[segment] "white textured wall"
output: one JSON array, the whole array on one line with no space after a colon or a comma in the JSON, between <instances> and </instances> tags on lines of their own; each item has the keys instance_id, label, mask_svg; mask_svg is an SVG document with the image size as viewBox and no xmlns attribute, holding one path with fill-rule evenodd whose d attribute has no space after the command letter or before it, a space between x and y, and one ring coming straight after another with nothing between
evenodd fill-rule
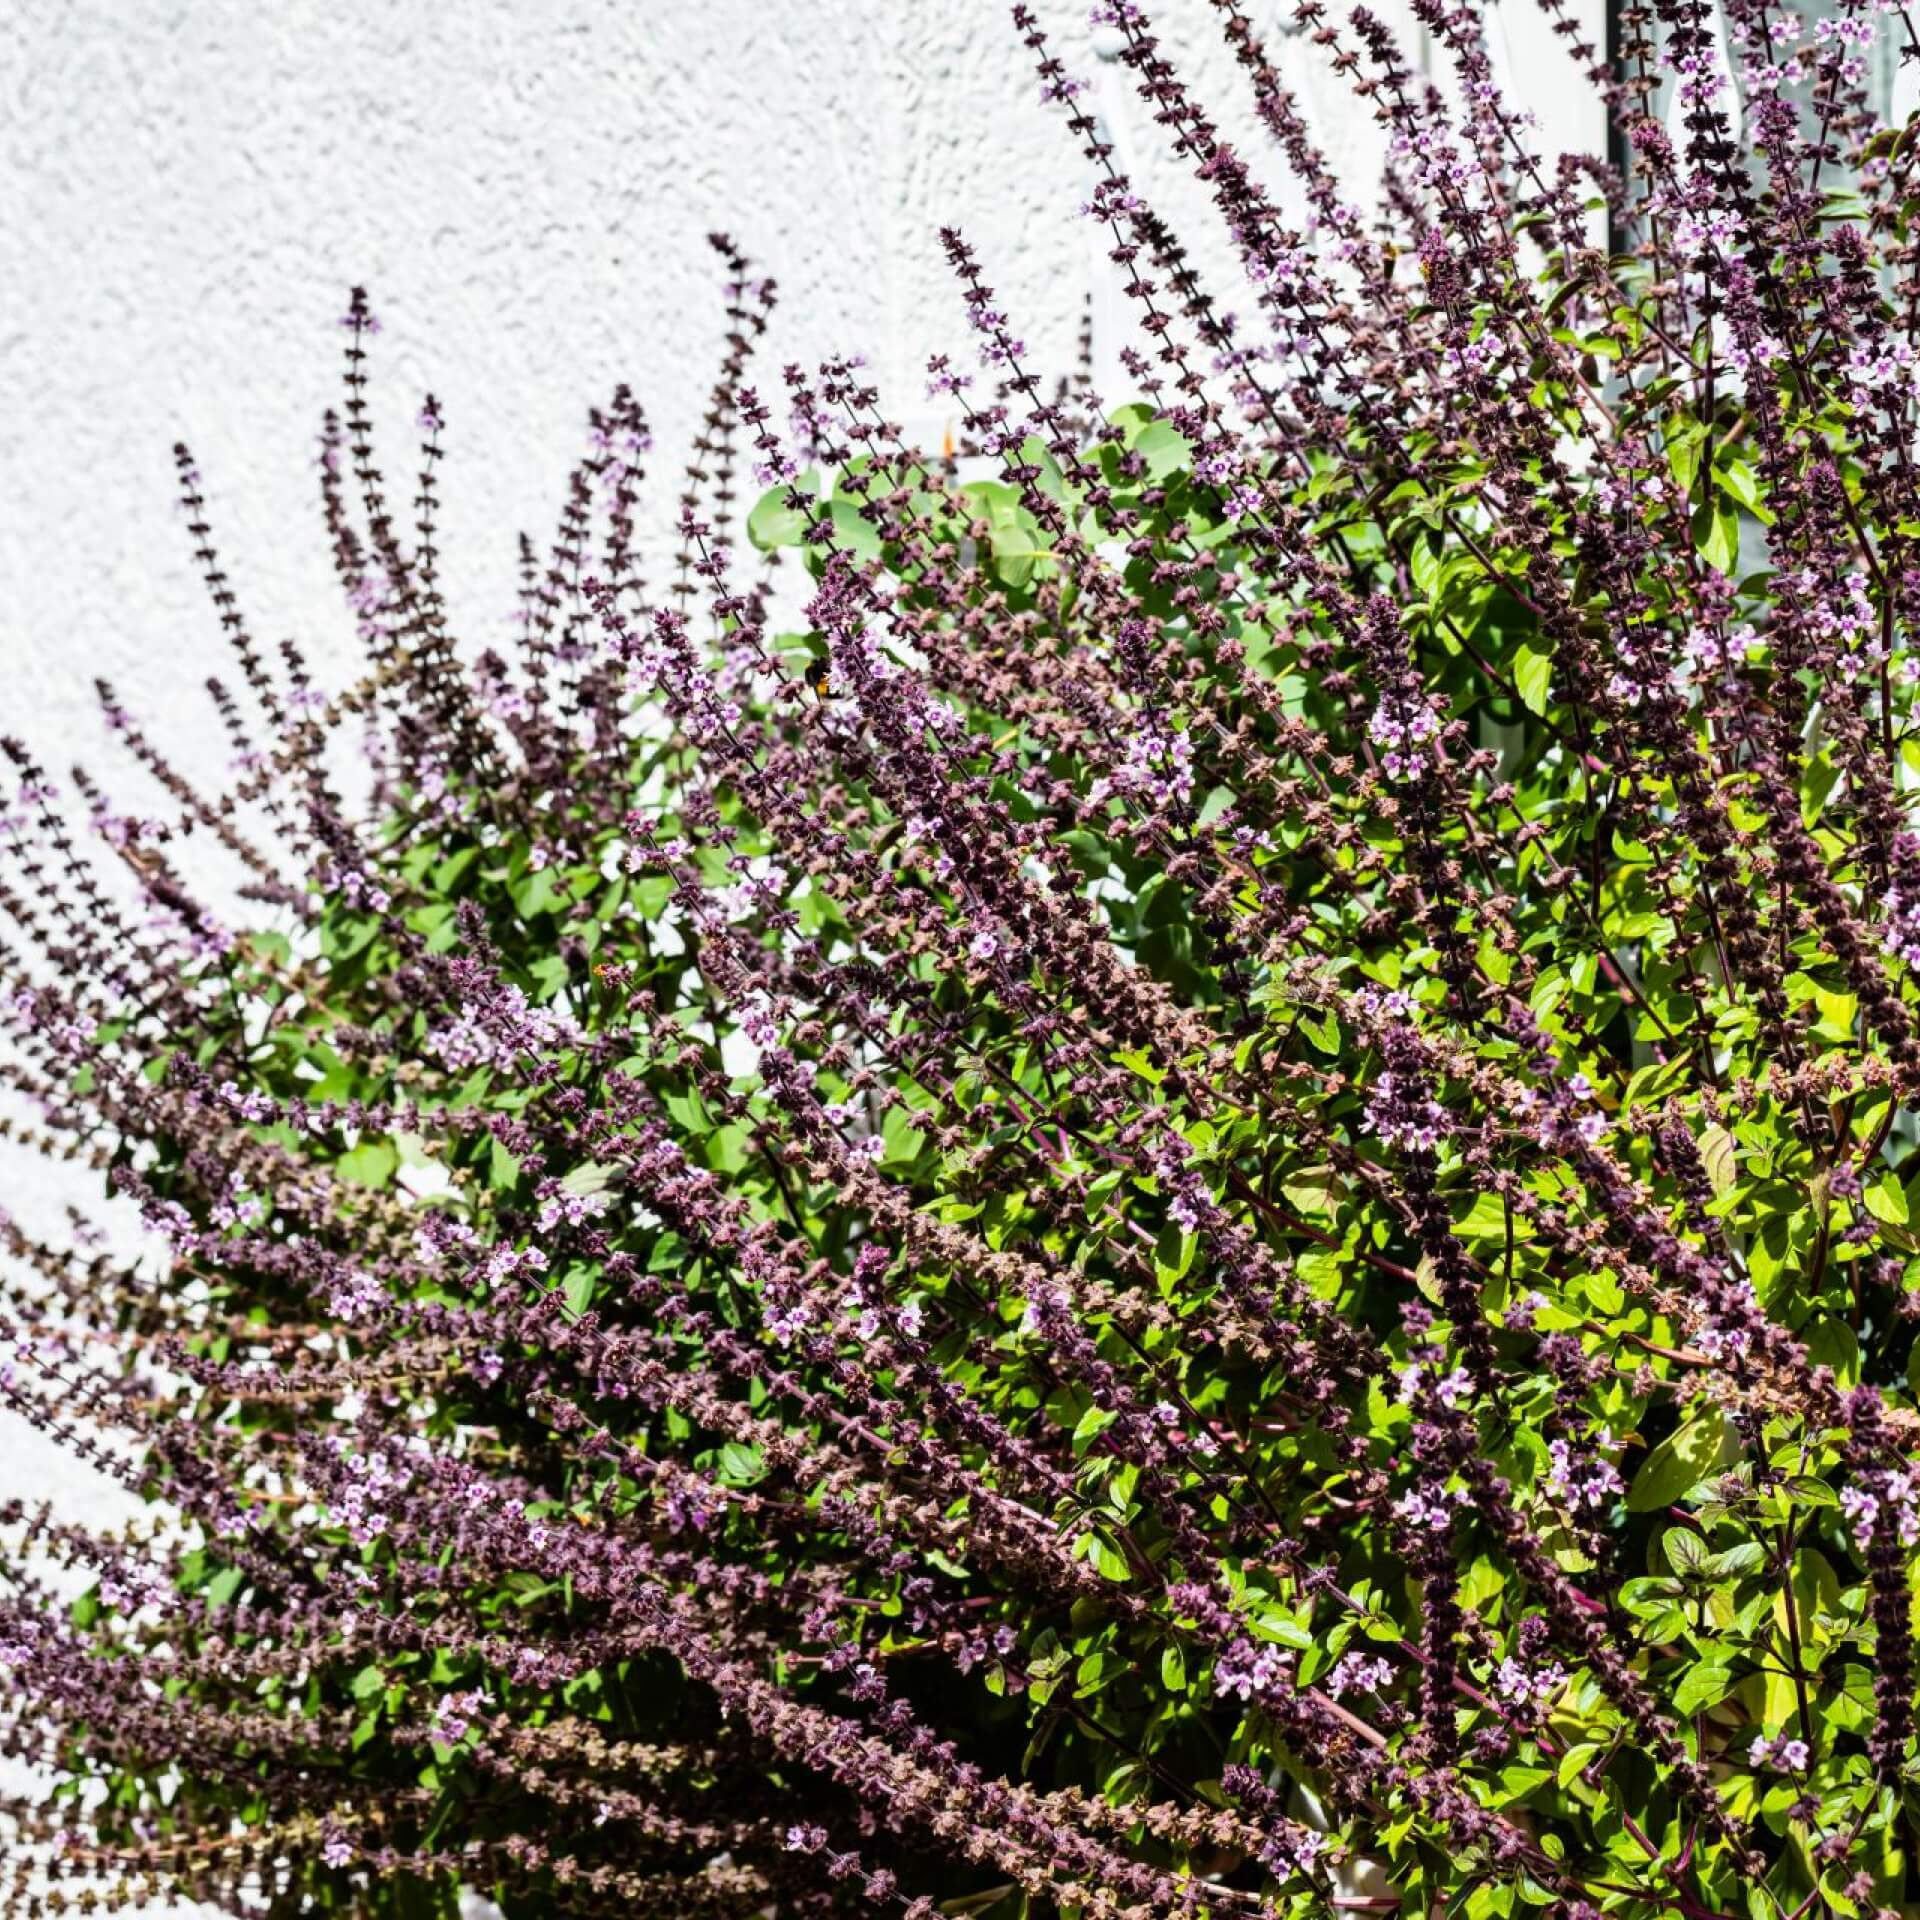
<instances>
[{"instance_id":1,"label":"white textured wall","mask_svg":"<svg viewBox=\"0 0 1920 1920\"><path fill-rule=\"evenodd\" d=\"M926 355L967 346L934 227L961 224L1043 368L1066 366L1089 279L1083 164L1057 110L1042 105L1025 50L990 0L44 0L0 3L0 623L0 728L28 734L52 764L107 761L90 687L103 672L194 769L225 760L198 684L224 663L172 500L170 445L185 436L198 452L230 570L261 638L298 637L325 678L343 677L352 657L316 514L311 450L320 411L335 398L345 288L365 281L385 324L375 363L384 419L401 431L428 386L448 413L445 566L455 612L470 641L507 635L516 530L548 528L587 404L628 378L654 416L664 496L720 347L718 277L703 234L729 227L783 286L763 372L831 350L865 350L896 416L922 413ZM1528 0L1502 0L1490 19L1494 50L1554 147L1597 145L1600 115ZM1321 137L1364 199L1378 161L1369 118L1300 42L1287 55ZM1164 0L1155 16L1193 84L1229 129L1247 119L1244 90L1200 0ZM56 1490L71 1508L100 1510L83 1471L54 1468L38 1439L0 1415L0 1493ZM1146 190L1197 242L1214 234L1204 202L1137 111L1128 133ZM0 1157L0 1202L44 1220L55 1190L18 1157ZM1077 71L1095 72L1080 4L1035 0ZM407 441L396 430L388 469L404 472ZM1223 305L1246 303L1223 276Z\"/></svg>"},{"instance_id":2,"label":"white textured wall","mask_svg":"<svg viewBox=\"0 0 1920 1920\"><path fill-rule=\"evenodd\" d=\"M291 633L337 669L349 658L316 521L310 455L319 410L334 397L344 288L364 280L386 322L378 368L396 428L430 385L449 413L447 566L470 636L505 632L514 531L548 526L585 406L627 377L655 416L662 462L681 445L717 350L720 316L705 231L725 225L780 279L785 301L766 369L832 348L868 351L896 409L919 408L926 354L965 342L934 226L955 219L972 235L1022 332L1046 361L1066 359L1086 281L1083 164L995 0L297 0L15 0L0 9L0 137L7 213L0 253L0 710L54 748L95 752L89 678L106 671L175 738L212 749L195 688L219 657L171 503L170 444L185 436L200 454L231 568L264 637ZM1596 140L1599 118L1527 0L1501 0L1494 32L1555 143ZM1245 97L1203 0L1165 0L1156 16L1197 87L1230 126ZM1371 126L1337 79L1323 73L1307 89L1325 141L1368 185ZM1156 200L1209 217L1141 114L1131 133ZM1079 70L1095 69L1077 0L1037 0Z\"/></svg>"}]
</instances>

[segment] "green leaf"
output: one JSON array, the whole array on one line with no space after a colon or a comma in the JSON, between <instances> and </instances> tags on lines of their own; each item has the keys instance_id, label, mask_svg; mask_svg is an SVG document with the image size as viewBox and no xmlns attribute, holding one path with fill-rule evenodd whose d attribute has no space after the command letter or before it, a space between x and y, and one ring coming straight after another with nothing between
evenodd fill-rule
<instances>
[{"instance_id":1,"label":"green leaf","mask_svg":"<svg viewBox=\"0 0 1920 1920\"><path fill-rule=\"evenodd\" d=\"M1733 1686L1733 1675L1729 1667L1717 1661L1701 1661L1689 1668L1680 1679L1673 1696L1674 1709L1683 1716L1720 1703Z\"/></svg>"},{"instance_id":2,"label":"green leaf","mask_svg":"<svg viewBox=\"0 0 1920 1920\"><path fill-rule=\"evenodd\" d=\"M1885 1223L1903 1225L1908 1224L1910 1213L1907 1196L1896 1175L1889 1171L1884 1173L1864 1192L1865 1209L1875 1218Z\"/></svg>"},{"instance_id":3,"label":"green leaf","mask_svg":"<svg viewBox=\"0 0 1920 1920\"><path fill-rule=\"evenodd\" d=\"M1707 437L1707 426L1697 419L1685 418L1668 426L1666 448L1669 467L1683 496L1691 495L1698 474Z\"/></svg>"},{"instance_id":4,"label":"green leaf","mask_svg":"<svg viewBox=\"0 0 1920 1920\"><path fill-rule=\"evenodd\" d=\"M1163 1226L1156 1242L1155 1257L1156 1277L1163 1283L1180 1280L1191 1268L1197 1248L1197 1237L1168 1221Z\"/></svg>"},{"instance_id":5,"label":"green leaf","mask_svg":"<svg viewBox=\"0 0 1920 1920\"><path fill-rule=\"evenodd\" d=\"M1716 1197L1724 1196L1737 1184L1739 1176L1736 1141L1727 1129L1715 1123L1708 1126L1700 1141L1700 1155L1709 1183Z\"/></svg>"},{"instance_id":6,"label":"green leaf","mask_svg":"<svg viewBox=\"0 0 1920 1920\"><path fill-rule=\"evenodd\" d=\"M1548 712L1552 667L1551 655L1538 652L1523 643L1517 651L1513 662L1513 678L1522 703L1534 714L1543 716Z\"/></svg>"},{"instance_id":7,"label":"green leaf","mask_svg":"<svg viewBox=\"0 0 1920 1920\"><path fill-rule=\"evenodd\" d=\"M1331 1056L1339 1054L1341 1042L1341 1028L1336 1014L1329 1010L1322 1012L1302 1011L1298 1017L1298 1029L1309 1038L1318 1051Z\"/></svg>"},{"instance_id":8,"label":"green leaf","mask_svg":"<svg viewBox=\"0 0 1920 1920\"><path fill-rule=\"evenodd\" d=\"M1753 467L1746 460L1734 459L1725 461L1715 460L1714 475L1715 483L1741 507L1765 524L1771 524L1773 517L1765 503L1764 490Z\"/></svg>"},{"instance_id":9,"label":"green leaf","mask_svg":"<svg viewBox=\"0 0 1920 1920\"><path fill-rule=\"evenodd\" d=\"M1823 1553L1814 1548L1802 1548L1795 1554L1791 1590L1795 1618L1802 1646L1811 1650L1827 1644L1833 1636L1827 1618L1840 1614L1840 1588L1836 1571ZM1787 1630L1787 1589L1776 1581L1772 1603L1774 1619L1784 1635Z\"/></svg>"},{"instance_id":10,"label":"green leaf","mask_svg":"<svg viewBox=\"0 0 1920 1920\"><path fill-rule=\"evenodd\" d=\"M863 516L855 501L836 497L828 506L834 535L840 546L850 551L855 560L864 563L879 559L883 550L882 538L877 528Z\"/></svg>"},{"instance_id":11,"label":"green leaf","mask_svg":"<svg viewBox=\"0 0 1920 1920\"><path fill-rule=\"evenodd\" d=\"M1683 1524L1669 1528L1662 1538L1661 1545L1668 1563L1676 1573L1684 1575L1698 1571L1705 1564L1706 1548L1699 1535Z\"/></svg>"},{"instance_id":12,"label":"green leaf","mask_svg":"<svg viewBox=\"0 0 1920 1920\"><path fill-rule=\"evenodd\" d=\"M364 1142L342 1155L334 1167L339 1177L353 1184L372 1189L382 1188L389 1184L398 1164L399 1156L394 1146L384 1141Z\"/></svg>"},{"instance_id":13,"label":"green leaf","mask_svg":"<svg viewBox=\"0 0 1920 1920\"><path fill-rule=\"evenodd\" d=\"M509 896L522 919L529 920L551 912L565 903L566 891L562 877L551 865L531 870L512 883L508 890Z\"/></svg>"},{"instance_id":14,"label":"green leaf","mask_svg":"<svg viewBox=\"0 0 1920 1920\"><path fill-rule=\"evenodd\" d=\"M996 526L990 536L994 572L1005 584L1018 588L1026 585L1032 576L1036 562L1047 557L1048 549L1041 539L1038 525L1023 515L1017 522Z\"/></svg>"},{"instance_id":15,"label":"green leaf","mask_svg":"<svg viewBox=\"0 0 1920 1920\"><path fill-rule=\"evenodd\" d=\"M1191 447L1179 432L1166 421L1155 419L1143 428L1133 443L1133 450L1144 458L1150 479L1156 483L1164 481L1172 473L1186 469L1191 464Z\"/></svg>"},{"instance_id":16,"label":"green leaf","mask_svg":"<svg viewBox=\"0 0 1920 1920\"><path fill-rule=\"evenodd\" d=\"M1648 1512L1673 1504L1715 1469L1726 1434L1724 1417L1718 1408L1710 1408L1692 1419L1652 1450L1635 1475L1627 1497L1629 1511Z\"/></svg>"},{"instance_id":17,"label":"green leaf","mask_svg":"<svg viewBox=\"0 0 1920 1920\"><path fill-rule=\"evenodd\" d=\"M1257 1637L1303 1651L1310 1649L1315 1642L1311 1631L1288 1613L1268 1609L1250 1616L1248 1625Z\"/></svg>"},{"instance_id":18,"label":"green leaf","mask_svg":"<svg viewBox=\"0 0 1920 1920\"><path fill-rule=\"evenodd\" d=\"M1348 1188L1337 1172L1330 1166L1317 1165L1294 1170L1282 1178L1281 1191L1288 1203L1299 1212L1307 1214L1333 1215L1348 1193Z\"/></svg>"},{"instance_id":19,"label":"green leaf","mask_svg":"<svg viewBox=\"0 0 1920 1920\"><path fill-rule=\"evenodd\" d=\"M888 1109L882 1118L881 1135L885 1150L885 1162L897 1167L910 1165L918 1157L924 1142L924 1133L913 1125L906 1108L895 1106Z\"/></svg>"},{"instance_id":20,"label":"green leaf","mask_svg":"<svg viewBox=\"0 0 1920 1920\"><path fill-rule=\"evenodd\" d=\"M1467 1213L1453 1223L1453 1232L1468 1240L1505 1240L1509 1229L1508 1207L1497 1194L1482 1193L1477 1195ZM1533 1230L1526 1221L1516 1220L1513 1224L1518 1238L1530 1238Z\"/></svg>"},{"instance_id":21,"label":"green leaf","mask_svg":"<svg viewBox=\"0 0 1920 1920\"><path fill-rule=\"evenodd\" d=\"M1696 545L1703 558L1718 571L1731 576L1737 567L1739 550L1739 516L1733 508L1724 504L1717 496L1711 504L1697 509L1693 517L1693 528Z\"/></svg>"},{"instance_id":22,"label":"green leaf","mask_svg":"<svg viewBox=\"0 0 1920 1920\"><path fill-rule=\"evenodd\" d=\"M1075 1698L1084 1698L1096 1693L1124 1669L1124 1660L1110 1648L1097 1647L1083 1656L1076 1669L1075 1678Z\"/></svg>"},{"instance_id":23,"label":"green leaf","mask_svg":"<svg viewBox=\"0 0 1920 1920\"><path fill-rule=\"evenodd\" d=\"M1644 1102L1652 1105L1680 1085L1687 1075L1689 1063L1685 1056L1668 1062L1651 1062L1635 1071L1628 1082L1621 1101L1622 1111Z\"/></svg>"},{"instance_id":24,"label":"green leaf","mask_svg":"<svg viewBox=\"0 0 1920 1920\"><path fill-rule=\"evenodd\" d=\"M1839 765L1830 753L1817 753L1807 764L1807 778L1801 782L1801 826L1816 826L1830 794L1839 783Z\"/></svg>"},{"instance_id":25,"label":"green leaf","mask_svg":"<svg viewBox=\"0 0 1920 1920\"><path fill-rule=\"evenodd\" d=\"M1118 1416L1114 1410L1088 1404L1075 1426L1071 1439L1072 1448L1076 1456L1083 1456L1095 1438L1115 1421Z\"/></svg>"},{"instance_id":26,"label":"green leaf","mask_svg":"<svg viewBox=\"0 0 1920 1920\"><path fill-rule=\"evenodd\" d=\"M1806 1331L1806 1342L1810 1358L1816 1363L1831 1367L1840 1385L1849 1389L1858 1383L1861 1363L1859 1340L1848 1322L1835 1316L1822 1315Z\"/></svg>"},{"instance_id":27,"label":"green leaf","mask_svg":"<svg viewBox=\"0 0 1920 1920\"><path fill-rule=\"evenodd\" d=\"M588 1266L576 1264L568 1268L563 1284L564 1297L575 1318L585 1314L591 1305L596 1290L597 1278L595 1271Z\"/></svg>"},{"instance_id":28,"label":"green leaf","mask_svg":"<svg viewBox=\"0 0 1920 1920\"><path fill-rule=\"evenodd\" d=\"M746 524L748 539L755 548L763 552L800 545L810 514L787 504L787 497L797 484L803 492L817 491L818 476L810 471L793 483L783 483L764 494L748 514Z\"/></svg>"},{"instance_id":29,"label":"green leaf","mask_svg":"<svg viewBox=\"0 0 1920 1920\"><path fill-rule=\"evenodd\" d=\"M707 1138L706 1151L708 1165L717 1172L728 1174L737 1173L748 1164L751 1133L745 1125L733 1123L717 1129Z\"/></svg>"}]
</instances>

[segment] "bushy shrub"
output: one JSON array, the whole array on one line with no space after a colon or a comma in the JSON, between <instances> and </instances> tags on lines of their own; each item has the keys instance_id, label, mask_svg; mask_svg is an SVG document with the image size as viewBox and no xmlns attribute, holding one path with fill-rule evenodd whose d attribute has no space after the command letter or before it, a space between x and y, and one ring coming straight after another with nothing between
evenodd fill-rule
<instances>
[{"instance_id":1,"label":"bushy shrub","mask_svg":"<svg viewBox=\"0 0 1920 1920\"><path fill-rule=\"evenodd\" d=\"M0 1741L60 1773L51 1806L12 1805L16 1910L64 1913L179 1889L240 1912L450 1915L464 1884L509 1913L1233 1916L1315 1911L1803 1918L1914 1910L1915 1311L1920 1310L1920 843L1915 837L1914 138L1866 116L1859 87L1877 15L1848 1L1815 32L1765 0L1727 0L1737 89L1699 7L1657 0L1606 88L1631 169L1543 172L1492 85L1474 13L1415 5L1460 82L1451 106L1414 79L1375 18L1302 11L1392 138L1382 214L1347 206L1234 0L1215 0L1275 150L1313 210L1305 239L1167 66L1136 7L1108 4L1140 93L1217 202L1254 291L1231 323L1111 155L1023 9L1043 86L1106 179L1093 198L1141 321L1137 405L1042 385L961 236L944 237L986 372L933 364L991 478L904 444L854 363L749 380L772 293L726 248L732 335L664 589L636 571L645 422L626 391L597 414L549 562L529 560L518 658L458 653L435 565L436 406L409 506L375 464L364 296L348 312L346 404L323 441L324 518L370 671L337 696L257 646L215 555L197 472L180 456L191 527L245 688L215 691L244 765L235 793L204 796L107 694L114 729L170 797L149 819L12 744L8 1080L166 1241L159 1263L8 1223L6 1398L156 1503L152 1524L105 1536L12 1501ZM241 913L204 905L181 869L188 836L244 867ZM371 797L343 784L349 720L367 726Z\"/></svg>"}]
</instances>

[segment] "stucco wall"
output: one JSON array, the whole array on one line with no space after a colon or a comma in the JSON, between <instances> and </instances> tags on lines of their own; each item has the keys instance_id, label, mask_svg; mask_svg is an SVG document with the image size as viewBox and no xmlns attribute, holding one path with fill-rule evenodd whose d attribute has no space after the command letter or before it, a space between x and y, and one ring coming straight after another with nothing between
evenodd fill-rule
<instances>
[{"instance_id":1,"label":"stucco wall","mask_svg":"<svg viewBox=\"0 0 1920 1920\"><path fill-rule=\"evenodd\" d=\"M464 0L454 7L299 0L18 0L0 12L6 270L0 273L0 704L51 748L95 750L90 677L104 671L182 743L212 749L195 688L219 656L171 499L171 442L190 438L204 469L232 570L263 635L293 634L335 668L349 656L314 511L311 446L319 412L334 396L344 288L364 280L385 322L378 370L396 429L430 385L449 413L446 566L474 639L506 631L514 531L547 526L587 403L628 377L656 419L662 468L685 441L721 330L707 229L727 226L781 281L784 305L766 369L834 347L866 350L895 409L920 409L926 354L960 341L959 306L933 228L954 219L973 237L1022 332L1045 361L1065 360L1088 277L1083 164L994 0ZM1501 0L1493 30L1552 145L1597 138L1598 114L1528 0ZM1160 24L1196 86L1230 124L1243 92L1203 0L1165 0ZM1364 193L1375 167L1369 117L1321 66L1306 91L1325 140ZM1128 130L1154 197L1213 224L1138 109ZM1079 70L1095 71L1078 0L1037 0Z\"/></svg>"},{"instance_id":2,"label":"stucco wall","mask_svg":"<svg viewBox=\"0 0 1920 1920\"><path fill-rule=\"evenodd\" d=\"M224 663L172 497L171 443L185 436L198 453L230 570L262 637L297 636L324 678L343 677L352 655L317 519L311 454L320 410L336 397L344 289L364 281L384 322L375 369L399 469L406 421L429 386L447 411L444 565L459 623L473 643L509 633L515 531L547 529L588 403L630 379L654 417L664 498L719 350L718 275L702 236L728 227L780 281L784 296L764 370L831 350L864 349L896 416L923 416L926 355L967 345L934 227L961 224L1042 367L1066 365L1090 279L1083 164L1057 110L1044 106L1025 51L993 0L279 0L11 0L0 27L0 727L29 735L50 762L108 764L90 682L105 673L189 768L218 770L225 757L199 684ZM1529 0L1504 0L1489 16L1496 57L1542 122L1545 149L1596 144L1600 114ZM1365 199L1379 159L1369 115L1298 39L1286 54L1322 140ZM1191 81L1229 127L1244 116L1244 91L1203 0L1164 0L1158 23ZM52 1491L75 1512L105 1510L92 1480L0 1414L0 1493ZM1180 176L1137 106L1123 129L1148 194L1223 261L1200 191ZM0 1202L39 1221L65 1190L17 1155L0 1155ZM1077 70L1097 69L1078 0L1034 0ZM1246 302L1222 275L1223 304Z\"/></svg>"}]
</instances>

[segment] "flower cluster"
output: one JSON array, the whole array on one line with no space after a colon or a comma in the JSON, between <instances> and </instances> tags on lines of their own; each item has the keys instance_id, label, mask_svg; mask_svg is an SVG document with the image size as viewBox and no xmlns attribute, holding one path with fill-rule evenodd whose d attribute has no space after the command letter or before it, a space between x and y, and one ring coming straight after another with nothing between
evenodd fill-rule
<instances>
[{"instance_id":1,"label":"flower cluster","mask_svg":"<svg viewBox=\"0 0 1920 1920\"><path fill-rule=\"evenodd\" d=\"M439 476L461 422L429 399L404 502L372 434L375 319L356 293L317 472L321 517L364 673L334 689L254 633L216 549L207 479L179 450L182 514L234 665L213 687L230 785L184 772L104 687L115 772L52 780L20 739L0 761L0 1133L101 1176L102 1218L0 1219L0 1399L148 1505L141 1524L94 1533L27 1499L0 1505L0 1743L60 1790L0 1804L0 1907L83 1914L177 1892L227 1911L449 1916L475 1890L510 1915L1296 1920L1326 1910L1703 1920L1911 1909L1920 1286L1920 477L1914 462L1920 142L1866 112L1867 7L1808 23L1753 0L1623 10L1616 67L1546 4L1611 107L1625 161L1545 169L1494 79L1480 11L1413 0L1414 26L1457 84L1429 87L1378 15L1300 9L1315 53L1381 124L1390 177L1364 216L1328 166L1251 8L1211 0L1253 111L1229 136L1169 61L1143 5L1109 0L1096 24L1232 248L1237 315L1119 156L1029 9L1014 12L1134 324L1122 393L1040 371L966 236L941 236L982 372L931 364L956 446L909 446L855 355L753 381L776 293L720 235L724 349L664 525L671 577L647 578L650 431L626 387L593 409L551 542L525 545L513 644L465 646L438 565Z\"/></svg>"}]
</instances>

